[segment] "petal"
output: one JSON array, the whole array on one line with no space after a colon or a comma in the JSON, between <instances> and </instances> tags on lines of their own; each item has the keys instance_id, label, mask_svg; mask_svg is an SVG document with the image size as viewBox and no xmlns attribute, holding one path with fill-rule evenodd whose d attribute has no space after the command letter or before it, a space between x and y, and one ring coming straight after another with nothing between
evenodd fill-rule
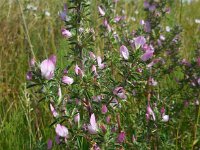
<instances>
[{"instance_id":1,"label":"petal","mask_svg":"<svg viewBox=\"0 0 200 150\"><path fill-rule=\"evenodd\" d=\"M53 62L49 59L46 59L41 63L40 67L41 71L41 75L48 80L52 78L54 75L55 66Z\"/></svg>"},{"instance_id":2,"label":"petal","mask_svg":"<svg viewBox=\"0 0 200 150\"><path fill-rule=\"evenodd\" d=\"M120 53L122 57L126 60L128 60L129 56L129 52L126 46L122 45L120 48Z\"/></svg>"},{"instance_id":3,"label":"petal","mask_svg":"<svg viewBox=\"0 0 200 150\"><path fill-rule=\"evenodd\" d=\"M141 57L142 61L146 61L152 57L154 52L149 50L145 52Z\"/></svg>"},{"instance_id":4,"label":"petal","mask_svg":"<svg viewBox=\"0 0 200 150\"><path fill-rule=\"evenodd\" d=\"M105 14L105 13L99 5L98 8L98 9L101 16L104 16Z\"/></svg>"},{"instance_id":5,"label":"petal","mask_svg":"<svg viewBox=\"0 0 200 150\"><path fill-rule=\"evenodd\" d=\"M56 64L56 60L57 62L56 55L52 55L49 57L49 61L50 59L52 61L55 66Z\"/></svg>"},{"instance_id":6,"label":"petal","mask_svg":"<svg viewBox=\"0 0 200 150\"><path fill-rule=\"evenodd\" d=\"M90 123L93 128L97 129L97 125L94 113L93 113L90 118Z\"/></svg>"},{"instance_id":7,"label":"petal","mask_svg":"<svg viewBox=\"0 0 200 150\"><path fill-rule=\"evenodd\" d=\"M64 83L70 85L74 82L73 78L71 78L67 76L63 76L62 81Z\"/></svg>"}]
</instances>

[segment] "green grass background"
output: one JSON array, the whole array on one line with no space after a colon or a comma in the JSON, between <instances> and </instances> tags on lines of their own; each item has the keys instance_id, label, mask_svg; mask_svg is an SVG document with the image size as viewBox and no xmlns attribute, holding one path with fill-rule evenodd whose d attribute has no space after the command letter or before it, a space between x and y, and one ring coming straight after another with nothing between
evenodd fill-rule
<instances>
[{"instance_id":1,"label":"green grass background","mask_svg":"<svg viewBox=\"0 0 200 150\"><path fill-rule=\"evenodd\" d=\"M51 54L56 53L58 56L60 67L63 63L63 55L67 48L67 44L60 35L60 29L65 26L60 20L58 16L58 11L62 9L64 0L50 0L46 1L40 0L0 0L0 80L0 149L4 150L41 149L45 149L45 145L49 137L53 139L55 134L53 129L48 126L51 122L49 108L45 103L36 103L36 97L25 89L26 84L26 80L25 76L28 69L28 63L33 52L37 60L41 60ZM194 55L194 51L197 42L200 38L200 24L195 24L194 19L200 19L200 3L199 1L192 3L189 5L185 4L181 5L180 1L175 1L171 11L172 11L165 23L167 25L174 25L175 23L179 23L183 26L182 41L182 46L180 52L183 57L189 59ZM133 15L136 19L136 22L131 21L134 29L144 14L142 11L142 1L138 1L139 5L130 5L129 1L120 2L117 9L124 9L130 20ZM30 3L38 7L36 11L29 11L25 9L29 3ZM98 1L94 0L93 3L93 7L97 9ZM45 16L45 11L50 11L51 16ZM98 15L94 15L94 23L97 16ZM100 41L97 45L101 46ZM134 13L137 10L139 14ZM94 14L97 13L95 9Z\"/></svg>"}]
</instances>

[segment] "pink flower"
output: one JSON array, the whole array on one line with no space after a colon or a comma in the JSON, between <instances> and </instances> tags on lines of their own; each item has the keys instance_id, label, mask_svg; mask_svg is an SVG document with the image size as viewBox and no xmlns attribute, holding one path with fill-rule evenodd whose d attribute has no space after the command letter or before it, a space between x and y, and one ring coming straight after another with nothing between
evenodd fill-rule
<instances>
[{"instance_id":1,"label":"pink flower","mask_svg":"<svg viewBox=\"0 0 200 150\"><path fill-rule=\"evenodd\" d=\"M101 102L102 96L100 95L96 95L98 96L94 96L93 95L92 100L96 102Z\"/></svg>"},{"instance_id":2,"label":"pink flower","mask_svg":"<svg viewBox=\"0 0 200 150\"><path fill-rule=\"evenodd\" d=\"M129 52L126 46L122 45L120 48L120 55L126 60L128 60L129 56Z\"/></svg>"},{"instance_id":3,"label":"pink flower","mask_svg":"<svg viewBox=\"0 0 200 150\"><path fill-rule=\"evenodd\" d=\"M92 65L92 73L93 71L94 75L99 75L97 73L96 66L94 65Z\"/></svg>"},{"instance_id":4,"label":"pink flower","mask_svg":"<svg viewBox=\"0 0 200 150\"><path fill-rule=\"evenodd\" d=\"M150 50L147 50L141 57L142 61L146 61L151 58L152 58L154 51Z\"/></svg>"},{"instance_id":5,"label":"pink flower","mask_svg":"<svg viewBox=\"0 0 200 150\"><path fill-rule=\"evenodd\" d=\"M32 58L29 63L30 68L31 67L34 67L36 62L35 59L36 58Z\"/></svg>"},{"instance_id":6,"label":"pink flower","mask_svg":"<svg viewBox=\"0 0 200 150\"><path fill-rule=\"evenodd\" d=\"M146 116L148 117L149 116L150 117L151 115L154 121L156 120L155 115L153 111L150 106L149 104L147 107L147 112Z\"/></svg>"},{"instance_id":7,"label":"pink flower","mask_svg":"<svg viewBox=\"0 0 200 150\"><path fill-rule=\"evenodd\" d=\"M124 91L123 87L116 87L113 92L113 94L118 96L118 97L122 99L126 99L127 97L125 94L125 89Z\"/></svg>"},{"instance_id":8,"label":"pink flower","mask_svg":"<svg viewBox=\"0 0 200 150\"><path fill-rule=\"evenodd\" d=\"M91 59L95 60L96 58L96 57L94 53L90 51L89 54Z\"/></svg>"},{"instance_id":9,"label":"pink flower","mask_svg":"<svg viewBox=\"0 0 200 150\"><path fill-rule=\"evenodd\" d=\"M60 137L61 136L57 135L56 134L55 139L56 144L60 144L61 140L60 142Z\"/></svg>"},{"instance_id":10,"label":"pink flower","mask_svg":"<svg viewBox=\"0 0 200 150\"><path fill-rule=\"evenodd\" d=\"M150 78L149 83L150 84L148 85L155 86L159 83L153 79L155 78Z\"/></svg>"},{"instance_id":11,"label":"pink flower","mask_svg":"<svg viewBox=\"0 0 200 150\"><path fill-rule=\"evenodd\" d=\"M67 76L63 76L62 81L64 83L70 85L74 82L73 78Z\"/></svg>"},{"instance_id":12,"label":"pink flower","mask_svg":"<svg viewBox=\"0 0 200 150\"><path fill-rule=\"evenodd\" d=\"M52 149L52 145L53 143L51 139L49 139L47 143L47 148L48 150Z\"/></svg>"},{"instance_id":13,"label":"pink flower","mask_svg":"<svg viewBox=\"0 0 200 150\"><path fill-rule=\"evenodd\" d=\"M111 27L108 22L107 19L104 19L103 24L107 29L110 33L111 31Z\"/></svg>"},{"instance_id":14,"label":"pink flower","mask_svg":"<svg viewBox=\"0 0 200 150\"><path fill-rule=\"evenodd\" d=\"M105 68L105 64L101 62L103 61L102 60L100 56L97 56L97 62L99 69L104 69Z\"/></svg>"},{"instance_id":15,"label":"pink flower","mask_svg":"<svg viewBox=\"0 0 200 150\"><path fill-rule=\"evenodd\" d=\"M106 123L109 124L111 120L111 116L109 114L106 118Z\"/></svg>"},{"instance_id":16,"label":"pink flower","mask_svg":"<svg viewBox=\"0 0 200 150\"><path fill-rule=\"evenodd\" d=\"M163 106L160 111L162 117L165 113L165 108Z\"/></svg>"},{"instance_id":17,"label":"pink flower","mask_svg":"<svg viewBox=\"0 0 200 150\"><path fill-rule=\"evenodd\" d=\"M165 61L161 58L157 58L159 59L154 59L154 60L146 66L149 68L151 68L151 67L159 62L165 63L163 62Z\"/></svg>"},{"instance_id":18,"label":"pink flower","mask_svg":"<svg viewBox=\"0 0 200 150\"><path fill-rule=\"evenodd\" d=\"M52 61L55 66L56 64L56 62L57 60L55 55L51 55L49 58L49 60L51 60Z\"/></svg>"},{"instance_id":19,"label":"pink flower","mask_svg":"<svg viewBox=\"0 0 200 150\"><path fill-rule=\"evenodd\" d=\"M89 150L101 150L99 146L95 143L91 146L93 147Z\"/></svg>"},{"instance_id":20,"label":"pink flower","mask_svg":"<svg viewBox=\"0 0 200 150\"><path fill-rule=\"evenodd\" d=\"M132 136L132 142L136 142L136 138L134 134Z\"/></svg>"},{"instance_id":21,"label":"pink flower","mask_svg":"<svg viewBox=\"0 0 200 150\"><path fill-rule=\"evenodd\" d=\"M102 114L106 114L108 110L106 105L104 105L106 104L102 105L102 109L101 110Z\"/></svg>"},{"instance_id":22,"label":"pink flower","mask_svg":"<svg viewBox=\"0 0 200 150\"><path fill-rule=\"evenodd\" d=\"M150 5L149 7L149 11L153 12L156 8L156 6L154 5Z\"/></svg>"},{"instance_id":23,"label":"pink flower","mask_svg":"<svg viewBox=\"0 0 200 150\"><path fill-rule=\"evenodd\" d=\"M51 103L50 104L50 109L54 117L58 117L59 115Z\"/></svg>"},{"instance_id":24,"label":"pink flower","mask_svg":"<svg viewBox=\"0 0 200 150\"><path fill-rule=\"evenodd\" d=\"M146 43L146 39L142 36L140 36L134 39L136 49L138 49Z\"/></svg>"},{"instance_id":25,"label":"pink flower","mask_svg":"<svg viewBox=\"0 0 200 150\"><path fill-rule=\"evenodd\" d=\"M63 72L63 74L68 74L68 70L66 69L64 69Z\"/></svg>"},{"instance_id":26,"label":"pink flower","mask_svg":"<svg viewBox=\"0 0 200 150\"><path fill-rule=\"evenodd\" d=\"M75 71L76 75L80 75L82 78L84 74L83 73L83 72L77 64L75 67Z\"/></svg>"},{"instance_id":27,"label":"pink flower","mask_svg":"<svg viewBox=\"0 0 200 150\"><path fill-rule=\"evenodd\" d=\"M67 12L67 6L65 2L63 11L59 12L59 17L60 15L61 20L65 21L66 20Z\"/></svg>"},{"instance_id":28,"label":"pink flower","mask_svg":"<svg viewBox=\"0 0 200 150\"><path fill-rule=\"evenodd\" d=\"M160 35L160 40L165 41L165 37L162 35Z\"/></svg>"},{"instance_id":29,"label":"pink flower","mask_svg":"<svg viewBox=\"0 0 200 150\"><path fill-rule=\"evenodd\" d=\"M93 113L90 118L90 124L88 126L88 130L90 134L97 134L98 129L96 121L95 116Z\"/></svg>"},{"instance_id":30,"label":"pink flower","mask_svg":"<svg viewBox=\"0 0 200 150\"><path fill-rule=\"evenodd\" d=\"M148 3L150 2L144 1L144 7L145 9L149 8L150 4Z\"/></svg>"},{"instance_id":31,"label":"pink flower","mask_svg":"<svg viewBox=\"0 0 200 150\"><path fill-rule=\"evenodd\" d=\"M28 80L32 80L32 72L30 71L28 71L26 75L26 79Z\"/></svg>"},{"instance_id":32,"label":"pink flower","mask_svg":"<svg viewBox=\"0 0 200 150\"><path fill-rule=\"evenodd\" d=\"M122 18L121 16L117 16L114 18L114 22L116 22L116 23L120 21Z\"/></svg>"},{"instance_id":33,"label":"pink flower","mask_svg":"<svg viewBox=\"0 0 200 150\"><path fill-rule=\"evenodd\" d=\"M70 31L65 29L62 29L61 31L62 35L66 38L70 38L72 35Z\"/></svg>"},{"instance_id":34,"label":"pink flower","mask_svg":"<svg viewBox=\"0 0 200 150\"><path fill-rule=\"evenodd\" d=\"M118 144L119 143L123 143L125 139L125 132L121 131L118 136L117 139Z\"/></svg>"},{"instance_id":35,"label":"pink flower","mask_svg":"<svg viewBox=\"0 0 200 150\"><path fill-rule=\"evenodd\" d=\"M104 10L99 6L98 5L98 10L101 16L104 16L105 14Z\"/></svg>"},{"instance_id":36,"label":"pink flower","mask_svg":"<svg viewBox=\"0 0 200 150\"><path fill-rule=\"evenodd\" d=\"M63 137L67 138L68 136L68 129L66 127L59 124L57 124L56 127L55 131L57 132L55 133L61 137Z\"/></svg>"},{"instance_id":37,"label":"pink flower","mask_svg":"<svg viewBox=\"0 0 200 150\"><path fill-rule=\"evenodd\" d=\"M54 74L55 66L54 62L50 59L45 59L40 65L41 74L45 79L49 80L53 78Z\"/></svg>"}]
</instances>

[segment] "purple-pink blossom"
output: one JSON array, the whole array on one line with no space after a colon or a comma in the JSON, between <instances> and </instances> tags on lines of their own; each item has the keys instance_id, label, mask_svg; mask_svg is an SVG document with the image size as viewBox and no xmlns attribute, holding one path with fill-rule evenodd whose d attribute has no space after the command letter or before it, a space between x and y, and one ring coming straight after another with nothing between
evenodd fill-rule
<instances>
[{"instance_id":1,"label":"purple-pink blossom","mask_svg":"<svg viewBox=\"0 0 200 150\"><path fill-rule=\"evenodd\" d=\"M116 22L116 23L120 21L122 18L121 16L117 16L114 18L114 22Z\"/></svg>"},{"instance_id":2,"label":"purple-pink blossom","mask_svg":"<svg viewBox=\"0 0 200 150\"><path fill-rule=\"evenodd\" d=\"M62 78L62 82L66 84L70 85L74 82L73 78L67 76L63 76Z\"/></svg>"},{"instance_id":3,"label":"purple-pink blossom","mask_svg":"<svg viewBox=\"0 0 200 150\"><path fill-rule=\"evenodd\" d=\"M47 148L48 150L52 149L52 147L53 143L51 139L49 139L47 143Z\"/></svg>"},{"instance_id":4,"label":"purple-pink blossom","mask_svg":"<svg viewBox=\"0 0 200 150\"><path fill-rule=\"evenodd\" d=\"M153 57L154 51L150 50L147 50L141 57L142 62L143 61L146 61Z\"/></svg>"},{"instance_id":5,"label":"purple-pink blossom","mask_svg":"<svg viewBox=\"0 0 200 150\"><path fill-rule=\"evenodd\" d=\"M129 52L126 46L122 45L120 48L120 55L126 60L128 60L129 56Z\"/></svg>"},{"instance_id":6,"label":"purple-pink blossom","mask_svg":"<svg viewBox=\"0 0 200 150\"><path fill-rule=\"evenodd\" d=\"M41 74L45 79L49 80L53 78L55 69L55 61L56 63L55 59L54 62L51 57L51 59L49 58L50 59L45 59L40 65Z\"/></svg>"},{"instance_id":7,"label":"purple-pink blossom","mask_svg":"<svg viewBox=\"0 0 200 150\"><path fill-rule=\"evenodd\" d=\"M101 16L105 16L105 11L99 6L98 5L98 10Z\"/></svg>"},{"instance_id":8,"label":"purple-pink blossom","mask_svg":"<svg viewBox=\"0 0 200 150\"><path fill-rule=\"evenodd\" d=\"M34 67L36 62L35 58L32 58L29 63L30 68L31 67Z\"/></svg>"},{"instance_id":9,"label":"purple-pink blossom","mask_svg":"<svg viewBox=\"0 0 200 150\"><path fill-rule=\"evenodd\" d=\"M57 59L55 55L51 55L49 58L49 60L51 60L52 61L55 66L56 64Z\"/></svg>"},{"instance_id":10,"label":"purple-pink blossom","mask_svg":"<svg viewBox=\"0 0 200 150\"><path fill-rule=\"evenodd\" d=\"M98 76L96 66L94 65L92 65L92 71L96 77L97 74Z\"/></svg>"},{"instance_id":11,"label":"purple-pink blossom","mask_svg":"<svg viewBox=\"0 0 200 150\"><path fill-rule=\"evenodd\" d=\"M101 62L103 61L102 60L100 56L97 56L97 62L99 69L104 69L105 68L105 64Z\"/></svg>"},{"instance_id":12,"label":"purple-pink blossom","mask_svg":"<svg viewBox=\"0 0 200 150\"><path fill-rule=\"evenodd\" d=\"M111 115L108 115L106 118L106 123L109 124L111 120Z\"/></svg>"},{"instance_id":13,"label":"purple-pink blossom","mask_svg":"<svg viewBox=\"0 0 200 150\"><path fill-rule=\"evenodd\" d=\"M126 99L127 97L125 93L125 91L123 87L117 87L113 90L113 94L117 96L122 99Z\"/></svg>"},{"instance_id":14,"label":"purple-pink blossom","mask_svg":"<svg viewBox=\"0 0 200 150\"><path fill-rule=\"evenodd\" d=\"M70 38L72 35L72 34L69 30L63 29L61 29L61 31L62 35L66 38Z\"/></svg>"},{"instance_id":15,"label":"purple-pink blossom","mask_svg":"<svg viewBox=\"0 0 200 150\"><path fill-rule=\"evenodd\" d=\"M51 103L50 104L50 109L52 113L52 114L54 117L58 117L59 115Z\"/></svg>"},{"instance_id":16,"label":"purple-pink blossom","mask_svg":"<svg viewBox=\"0 0 200 150\"><path fill-rule=\"evenodd\" d=\"M91 59L95 60L96 58L96 57L94 53L90 51L89 54Z\"/></svg>"},{"instance_id":17,"label":"purple-pink blossom","mask_svg":"<svg viewBox=\"0 0 200 150\"><path fill-rule=\"evenodd\" d=\"M32 80L32 72L30 71L28 71L26 75L26 79L28 80Z\"/></svg>"},{"instance_id":18,"label":"purple-pink blossom","mask_svg":"<svg viewBox=\"0 0 200 150\"><path fill-rule=\"evenodd\" d=\"M118 136L117 139L118 144L119 143L123 143L125 139L125 132L123 131L121 131Z\"/></svg>"},{"instance_id":19,"label":"purple-pink blossom","mask_svg":"<svg viewBox=\"0 0 200 150\"><path fill-rule=\"evenodd\" d=\"M69 133L68 134L68 129L66 127L59 124L57 124L56 127L55 131L57 132L55 133L61 137L63 137L67 138Z\"/></svg>"},{"instance_id":20,"label":"purple-pink blossom","mask_svg":"<svg viewBox=\"0 0 200 150\"><path fill-rule=\"evenodd\" d=\"M103 105L102 106L101 110L102 114L106 114L108 110L106 105L105 104Z\"/></svg>"},{"instance_id":21,"label":"purple-pink blossom","mask_svg":"<svg viewBox=\"0 0 200 150\"><path fill-rule=\"evenodd\" d=\"M136 37L134 40L136 50L137 49L138 49L143 46L146 42L146 38L145 40L144 36L138 36L140 37Z\"/></svg>"},{"instance_id":22,"label":"purple-pink blossom","mask_svg":"<svg viewBox=\"0 0 200 150\"><path fill-rule=\"evenodd\" d=\"M65 21L66 20L67 10L67 4L65 2L64 6L63 11L59 13L59 15L61 19L61 20Z\"/></svg>"},{"instance_id":23,"label":"purple-pink blossom","mask_svg":"<svg viewBox=\"0 0 200 150\"><path fill-rule=\"evenodd\" d=\"M103 25L107 28L108 32L111 32L112 28L111 30L111 27L108 22L106 18L105 20L104 18Z\"/></svg>"},{"instance_id":24,"label":"purple-pink blossom","mask_svg":"<svg viewBox=\"0 0 200 150\"><path fill-rule=\"evenodd\" d=\"M77 76L78 75L82 77L84 76L84 74L80 67L76 64L75 68L75 72Z\"/></svg>"},{"instance_id":25,"label":"purple-pink blossom","mask_svg":"<svg viewBox=\"0 0 200 150\"><path fill-rule=\"evenodd\" d=\"M152 119L155 121L156 120L155 115L152 109L148 103L147 110L147 112L146 115L148 121L152 115Z\"/></svg>"},{"instance_id":26,"label":"purple-pink blossom","mask_svg":"<svg viewBox=\"0 0 200 150\"><path fill-rule=\"evenodd\" d=\"M95 116L93 113L90 118L90 124L88 126L88 130L90 134L97 134L98 128L96 121Z\"/></svg>"}]
</instances>

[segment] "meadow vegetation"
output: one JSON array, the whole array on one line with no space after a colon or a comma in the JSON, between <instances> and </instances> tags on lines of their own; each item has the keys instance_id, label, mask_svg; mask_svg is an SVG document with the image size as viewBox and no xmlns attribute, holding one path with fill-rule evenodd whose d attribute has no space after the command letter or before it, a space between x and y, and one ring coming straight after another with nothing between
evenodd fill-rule
<instances>
[{"instance_id":1,"label":"meadow vegetation","mask_svg":"<svg viewBox=\"0 0 200 150\"><path fill-rule=\"evenodd\" d=\"M63 8L65 1L51 0L46 1L38 0L34 1L28 0L1 0L0 5L0 32L0 107L0 149L6 149L10 150L15 149L46 149L48 138L54 139L55 135L55 131L50 125L53 121L49 106L45 101L41 101L33 89L27 89L26 74L29 68L29 63L33 55L39 63L52 54L57 54L57 65L61 68L65 67L66 58L62 56L68 55L69 43L61 36L61 29L65 27L58 14ZM182 42L179 52L179 55L189 61L196 55L195 51L200 47L199 43L200 39L200 23L194 21L200 18L200 1L196 1L189 3L182 3L178 0L171 3L171 12L162 23L163 26L173 26L179 23L182 29L180 38ZM184 101L177 102L181 105L189 105L179 114L173 114L179 117L177 122L172 127L172 124L167 124L166 129L173 131L175 135L173 140L168 139L168 137L161 137L175 143L167 143L164 148L167 149L171 148L176 149L196 149L200 148L200 135L199 116L194 117L195 113L192 104L188 103L187 97ZM137 28L141 19L146 15L143 9L143 0L131 1L121 0L117 5L115 10L119 12L123 9L128 21L130 25L130 31ZM98 26L102 23L98 18L99 14L97 9L100 4L99 0L94 0L91 5L92 19L91 23L96 31L100 30ZM97 38L95 44L95 53L99 54L104 53L102 49L103 46L101 38ZM166 84L169 87L174 87L174 83L170 79L166 78L162 80L162 85ZM130 104L127 108L134 110L135 103L128 103ZM181 78L182 73L178 72L174 75ZM61 149L59 146L54 143L54 149ZM199 112L199 107L195 110ZM193 126L194 121L196 126Z\"/></svg>"}]
</instances>

